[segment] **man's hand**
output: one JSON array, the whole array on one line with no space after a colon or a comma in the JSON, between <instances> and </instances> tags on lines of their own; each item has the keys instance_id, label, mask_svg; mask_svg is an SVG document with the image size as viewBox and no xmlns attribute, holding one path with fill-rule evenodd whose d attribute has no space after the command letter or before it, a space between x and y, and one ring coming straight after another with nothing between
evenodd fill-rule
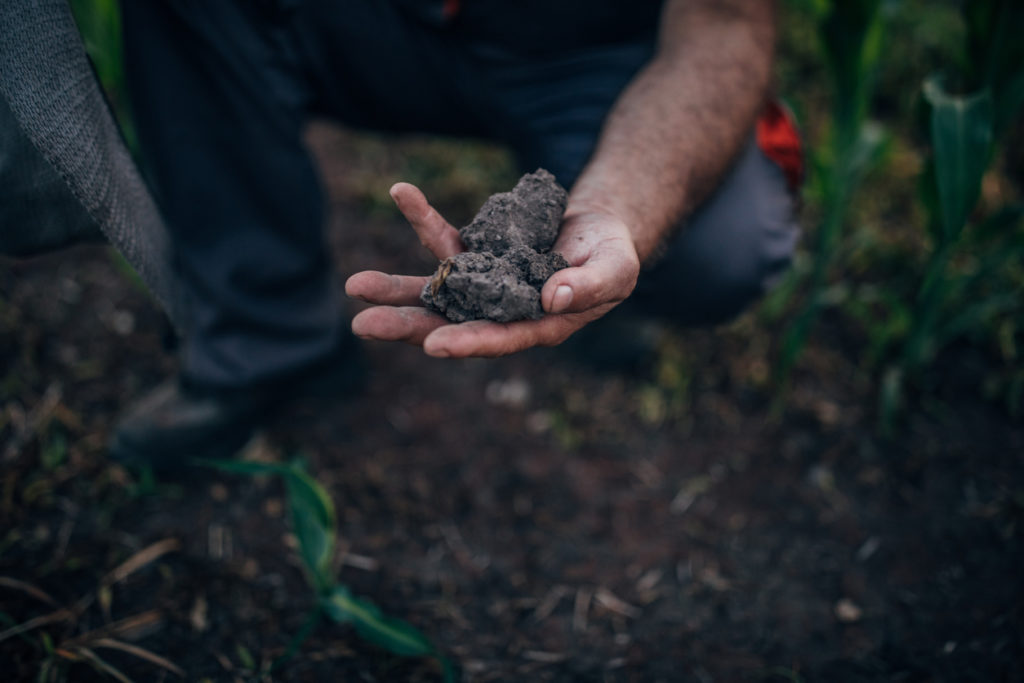
<instances>
[{"instance_id":1,"label":"man's hand","mask_svg":"<svg viewBox=\"0 0 1024 683\"><path fill-rule=\"evenodd\" d=\"M639 272L639 261L628 227L619 219L607 213L574 211L571 206L563 220L559 237L552 249L565 257L571 267L556 272L543 287L540 300L546 314L541 320L504 323L477 321L455 324L423 307L418 297L429 277L393 275L375 271L358 272L348 279L345 288L348 295L376 305L356 315L352 322L352 332L365 339L399 341L422 345L428 355L439 357L501 356L536 346L551 346L559 344L580 328L605 314L632 292ZM428 202L420 190L408 183L398 183L391 190L391 196L418 235L421 242L440 261L464 250L457 231Z\"/></svg>"}]
</instances>

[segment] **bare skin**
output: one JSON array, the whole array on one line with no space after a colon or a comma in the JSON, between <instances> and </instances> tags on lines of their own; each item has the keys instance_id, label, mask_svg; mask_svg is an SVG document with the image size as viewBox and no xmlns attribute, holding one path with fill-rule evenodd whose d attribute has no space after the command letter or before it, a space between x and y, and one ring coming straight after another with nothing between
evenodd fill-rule
<instances>
[{"instance_id":1,"label":"bare skin","mask_svg":"<svg viewBox=\"0 0 1024 683\"><path fill-rule=\"evenodd\" d=\"M554 274L544 286L540 300L547 315L540 320L503 323L480 321L454 324L420 306L419 294L428 277L393 275L370 270L357 273L346 281L347 295L375 304L352 319L352 332L365 339L400 341L421 345L427 354L436 357L502 356L532 347L557 345L585 325L601 317L633 292L642 263L655 257L660 246L713 189L744 142L768 91L775 38L775 9L773 0L668 0L663 11L657 53L620 96L609 115L594 154L569 194L569 202L555 248L572 266ZM430 204L415 186L398 182L390 194L427 249L440 260L464 250L456 230Z\"/></svg>"}]
</instances>

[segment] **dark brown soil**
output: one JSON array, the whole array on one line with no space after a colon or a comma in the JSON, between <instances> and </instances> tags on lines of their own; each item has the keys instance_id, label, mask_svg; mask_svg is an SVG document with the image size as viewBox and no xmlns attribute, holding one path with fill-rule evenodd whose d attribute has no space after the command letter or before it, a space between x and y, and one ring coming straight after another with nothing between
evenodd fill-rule
<instances>
[{"instance_id":1,"label":"dark brown soil","mask_svg":"<svg viewBox=\"0 0 1024 683\"><path fill-rule=\"evenodd\" d=\"M554 272L569 265L561 255L550 251L555 242L567 202L567 193L549 172L539 169L522 177L512 191L497 193L488 198L471 223L458 231L467 251L445 259L429 283L424 287L421 298L424 304L455 322L483 319L501 322L540 318L543 314L540 299L540 290Z\"/></svg>"},{"instance_id":2,"label":"dark brown soil","mask_svg":"<svg viewBox=\"0 0 1024 683\"><path fill-rule=\"evenodd\" d=\"M682 333L654 326L654 362L645 374L597 373L550 349L495 361L430 360L412 346L370 345L371 382L363 396L294 406L252 447L259 458L304 455L337 504L341 525L339 576L353 591L419 627L457 662L468 681L1024 681L1024 427L959 383L955 369L986 362L960 350L941 361L934 392L908 415L897 438L875 437L872 393L838 322L828 319L798 369L786 411L773 420L768 384L776 326L750 314L725 329ZM9 583L0 585L0 631L92 596L76 617L45 623L0 643L2 679L33 681L48 660L66 665L65 680L100 680L95 666L63 659L61 645L96 638L94 630L114 624L114 636L167 658L197 681L267 680L249 672L282 653L313 603L288 534L283 495L278 482L204 473L177 484L142 482L107 460L102 449L117 411L173 369L158 311L103 249L88 247L24 263L0 262L0 577L30 583L50 596L57 606ZM433 266L395 215L368 215L346 192L345 136L324 128L314 136L335 202L330 232L342 276L367 267L396 272L428 272ZM272 681L437 681L436 664L395 658L358 639L347 627L324 623ZM137 681L177 680L152 663L96 645L95 652ZM105 576L139 551L164 541L159 557L101 590ZM141 614L135 627L118 621Z\"/></svg>"}]
</instances>

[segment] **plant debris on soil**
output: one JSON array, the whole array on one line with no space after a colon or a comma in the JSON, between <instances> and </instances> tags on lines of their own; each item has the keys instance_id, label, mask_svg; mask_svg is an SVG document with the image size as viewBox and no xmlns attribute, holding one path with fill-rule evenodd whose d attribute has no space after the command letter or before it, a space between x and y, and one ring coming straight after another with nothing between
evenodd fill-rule
<instances>
[{"instance_id":1,"label":"plant debris on soil","mask_svg":"<svg viewBox=\"0 0 1024 683\"><path fill-rule=\"evenodd\" d=\"M939 360L934 398L909 414L898 438L876 438L869 390L837 320L828 318L797 367L787 411L774 419L769 384L774 329L751 312L726 328L681 333L658 326L648 371L591 370L547 348L499 360L436 360L411 347L380 343L367 347L371 376L365 394L295 405L250 446L245 458L282 461L303 453L335 503L342 532L335 559L340 582L421 630L460 666L465 681L522 681L983 682L1024 680L1024 426L976 396L967 379L985 371L987 361L967 348ZM174 357L162 349L161 314L103 249L90 246L24 262L0 261L0 628L1 679L34 682L46 667L64 667L66 681L111 680L80 653L87 650L136 681L181 680L160 663L111 646L111 641L138 647L181 669L188 681L440 681L435 661L395 658L344 627L322 621L294 657L267 677L257 673L285 652L316 601L305 581L289 530L285 493L278 480L230 476L202 470L186 481L150 481L108 461L104 448L117 412L174 370ZM430 266L400 215L370 217L351 194L352 136L320 126L311 137L332 195L331 240L341 275L371 267L410 273Z\"/></svg>"},{"instance_id":2,"label":"plant debris on soil","mask_svg":"<svg viewBox=\"0 0 1024 683\"><path fill-rule=\"evenodd\" d=\"M500 322L540 318L543 314L540 298L541 288L554 272L569 265L561 255L550 251L557 237L567 202L567 193L547 170L540 169L522 177L511 192L502 192L489 197L471 223L458 231L468 250L443 260L434 276L423 289L421 299L425 305L455 322L484 319Z\"/></svg>"}]
</instances>

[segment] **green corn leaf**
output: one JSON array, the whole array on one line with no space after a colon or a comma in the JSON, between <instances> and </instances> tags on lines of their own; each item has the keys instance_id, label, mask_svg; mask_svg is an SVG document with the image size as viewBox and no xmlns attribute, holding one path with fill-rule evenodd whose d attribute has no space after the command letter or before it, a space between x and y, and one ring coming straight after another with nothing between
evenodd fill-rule
<instances>
[{"instance_id":1,"label":"green corn leaf","mask_svg":"<svg viewBox=\"0 0 1024 683\"><path fill-rule=\"evenodd\" d=\"M286 475L285 481L290 505L293 529L298 541L300 554L316 589L321 592L329 590L333 584L332 560L334 551L336 532L336 519L333 505L325 490L298 465L292 465Z\"/></svg>"},{"instance_id":2,"label":"green corn leaf","mask_svg":"<svg viewBox=\"0 0 1024 683\"><path fill-rule=\"evenodd\" d=\"M882 4L880 0L832 0L831 6L819 25L822 51L829 69L835 101L833 107L840 136L854 136L865 115L882 47L883 29Z\"/></svg>"},{"instance_id":3,"label":"green corn leaf","mask_svg":"<svg viewBox=\"0 0 1024 683\"><path fill-rule=\"evenodd\" d=\"M1019 111L1024 104L1024 42L1017 36L1024 23L1024 4L1017 0L990 0L986 2L971 2L962 4L968 40L967 50L971 69L970 81L977 85L985 85L992 91L994 104L994 127L997 132L1005 131L1015 120Z\"/></svg>"},{"instance_id":4,"label":"green corn leaf","mask_svg":"<svg viewBox=\"0 0 1024 683\"><path fill-rule=\"evenodd\" d=\"M963 96L951 95L945 91L941 77L933 76L924 83L924 95L931 108L930 126L934 158L935 175L944 241L949 244L959 236L979 196L981 181L991 156L993 115L991 94L987 89L973 95Z\"/></svg>"},{"instance_id":5,"label":"green corn leaf","mask_svg":"<svg viewBox=\"0 0 1024 683\"><path fill-rule=\"evenodd\" d=\"M380 609L370 602L353 597L345 586L337 586L324 603L324 609L330 618L340 623L351 623L361 636L395 654L405 656L426 656L435 654L436 650L427 638L412 625L400 619L383 615Z\"/></svg>"}]
</instances>

